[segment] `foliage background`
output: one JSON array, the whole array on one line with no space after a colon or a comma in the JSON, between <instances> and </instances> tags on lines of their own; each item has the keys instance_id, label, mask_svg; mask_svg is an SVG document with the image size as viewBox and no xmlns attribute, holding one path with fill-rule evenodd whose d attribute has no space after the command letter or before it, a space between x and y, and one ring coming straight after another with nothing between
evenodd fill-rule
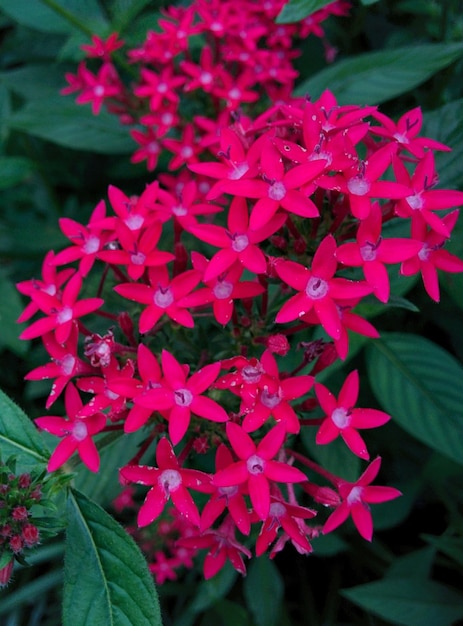
<instances>
[{"instance_id":1,"label":"foliage background","mask_svg":"<svg viewBox=\"0 0 463 626\"><path fill-rule=\"evenodd\" d=\"M378 342L359 340L347 366L361 371L363 400L377 403L393 415L393 421L371 436L369 446L384 457L380 483L398 486L405 496L374 510L375 538L369 545L347 525L337 534L314 541L315 554L305 559L289 548L274 560L254 559L244 580L229 568L207 583L194 570L178 583L167 583L158 589L165 625L283 626L352 624L363 625L395 624L429 626L463 623L463 472L463 275L442 276L442 298L439 305L432 303L417 280L400 280L395 291L405 298L399 307L373 307L367 312L383 336ZM32 418L42 414L49 383L24 384L24 374L41 363L39 348L17 339L20 329L15 321L24 306L13 284L39 274L43 255L51 248L58 250L64 245L57 221L60 215L82 220L106 193L109 182L137 194L150 179L143 165L130 165L129 156L134 147L127 131L110 115L92 116L89 109L59 95L65 71L73 71L82 54L78 45L88 42L90 32L104 36L117 30L129 45L136 44L155 23L162 3L135 0L0 0L0 188L3 196L0 217L0 388ZM349 18L331 19L326 27L329 39L340 51L333 65L326 67L321 42L309 38L297 63L301 76L297 92L317 97L325 87L331 89L341 103L380 104L383 112L397 119L407 109L421 105L426 118L422 134L452 146L453 152L436 155L441 187L463 189L463 7L460 1L356 0ZM28 566L18 570L13 583L1 593L0 618L2 625L60 625L63 601L66 623L78 624L73 611L81 611L90 596L73 598L62 584L64 534L38 547ZM114 528L93 502L107 509L118 488L115 479L120 450L115 444L103 452L107 473L97 478L81 473L70 505L83 514L81 519L108 526L102 537L90 532L96 555ZM358 476L360 467L346 466L343 454L331 449L321 459L330 469ZM1 440L3 449L11 433L11 420L23 420L2 396ZM303 17L314 2L300 0L289 3L289 19ZM461 219L451 241L451 252L463 257L463 225ZM97 615L90 624L125 623L112 616ZM127 571L109 562L105 582ZM154 618L131 614L132 624L150 624ZM82 541L82 530L75 524L68 531L75 542ZM108 602L121 607L122 599L114 595ZM328 371L333 386L339 372ZM65 513L58 503L57 518Z\"/></svg>"}]
</instances>

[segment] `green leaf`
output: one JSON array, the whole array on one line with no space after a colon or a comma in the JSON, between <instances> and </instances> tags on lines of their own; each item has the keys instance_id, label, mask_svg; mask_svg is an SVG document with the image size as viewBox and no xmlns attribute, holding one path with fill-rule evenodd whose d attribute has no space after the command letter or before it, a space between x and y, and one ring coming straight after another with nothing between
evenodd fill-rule
<instances>
[{"instance_id":1,"label":"green leaf","mask_svg":"<svg viewBox=\"0 0 463 626\"><path fill-rule=\"evenodd\" d=\"M12 115L9 120L10 128L24 132L61 145L70 148L106 154L127 154L134 150L135 145L126 128L120 124L118 118L104 111L97 116L93 115L89 107L85 106L77 106L73 103L60 98L56 100L30 102L18 112Z\"/></svg>"},{"instance_id":2,"label":"green leaf","mask_svg":"<svg viewBox=\"0 0 463 626\"><path fill-rule=\"evenodd\" d=\"M52 66L48 63L36 63L7 71L0 72L0 82L8 89L28 100L35 100L56 98L59 93L59 90L66 85L62 68ZM66 100L61 100L62 104Z\"/></svg>"},{"instance_id":3,"label":"green leaf","mask_svg":"<svg viewBox=\"0 0 463 626\"><path fill-rule=\"evenodd\" d=\"M19 339L19 335L24 326L17 323L17 319L21 313L23 308L19 294L12 282L0 273L0 347L8 348L13 352L19 356L24 356L28 349L28 342Z\"/></svg>"},{"instance_id":4,"label":"green leaf","mask_svg":"<svg viewBox=\"0 0 463 626\"><path fill-rule=\"evenodd\" d=\"M0 391L0 447L3 457L6 458L11 455L15 456L17 461L17 472L23 472L33 470L44 470L48 461L49 453L43 442L39 433L31 421L24 413L10 398Z\"/></svg>"},{"instance_id":5,"label":"green leaf","mask_svg":"<svg viewBox=\"0 0 463 626\"><path fill-rule=\"evenodd\" d=\"M143 10L146 6L150 4L150 0L114 0L111 8L111 12L114 30L121 33L131 26L134 20ZM153 11L150 8L150 19L153 19L153 24L155 21L152 15Z\"/></svg>"},{"instance_id":6,"label":"green leaf","mask_svg":"<svg viewBox=\"0 0 463 626\"><path fill-rule=\"evenodd\" d=\"M431 112L425 112L423 118L423 125L420 135L437 140L452 148L451 152L442 152L436 151L435 156L436 168L439 173L439 188L453 188L463 185L463 171L461 165L463 154L463 99L458 99Z\"/></svg>"},{"instance_id":7,"label":"green leaf","mask_svg":"<svg viewBox=\"0 0 463 626\"><path fill-rule=\"evenodd\" d=\"M4 157L0 157L0 189L5 189L19 184L24 178L30 174L34 167L34 163L28 159L21 157L6 156Z\"/></svg>"},{"instance_id":8,"label":"green leaf","mask_svg":"<svg viewBox=\"0 0 463 626\"><path fill-rule=\"evenodd\" d=\"M425 44L370 52L340 61L321 71L298 86L295 91L295 95L302 96L308 93L312 99L318 98L325 89L331 89L340 104L378 104L410 91L439 71L458 59L463 55L463 44L457 42L451 44Z\"/></svg>"},{"instance_id":9,"label":"green leaf","mask_svg":"<svg viewBox=\"0 0 463 626\"><path fill-rule=\"evenodd\" d=\"M432 546L428 546L417 550L395 559L393 563L386 572L386 576L392 578L410 578L427 579L431 573L431 570L436 551Z\"/></svg>"},{"instance_id":10,"label":"green leaf","mask_svg":"<svg viewBox=\"0 0 463 626\"><path fill-rule=\"evenodd\" d=\"M385 410L390 413L395 421L414 437L458 462L463 464L463 387L463 368L458 361L443 349L428 340L416 335L397 333L384 333L381 338L372 342L367 349L366 357L369 380L376 397Z\"/></svg>"},{"instance_id":11,"label":"green leaf","mask_svg":"<svg viewBox=\"0 0 463 626\"><path fill-rule=\"evenodd\" d=\"M276 23L282 24L298 22L302 20L306 17L332 3L332 0L290 0L283 8L276 19Z\"/></svg>"},{"instance_id":12,"label":"green leaf","mask_svg":"<svg viewBox=\"0 0 463 626\"><path fill-rule=\"evenodd\" d=\"M17 608L23 605L32 605L36 603L37 598L41 597L48 593L52 588L60 586L62 579L62 570L53 570L28 582L27 585L22 586L7 596L2 598L0 605L0 615L4 615Z\"/></svg>"},{"instance_id":13,"label":"green leaf","mask_svg":"<svg viewBox=\"0 0 463 626\"><path fill-rule=\"evenodd\" d=\"M67 509L67 530L64 577L63 626L86 626L90 624L110 626L162 626L160 610L156 589L142 553L133 540L119 524L99 506L77 491L72 490L69 495Z\"/></svg>"},{"instance_id":14,"label":"green leaf","mask_svg":"<svg viewBox=\"0 0 463 626\"><path fill-rule=\"evenodd\" d=\"M11 18L20 24L30 28L48 33L67 33L70 29L69 23L38 0L32 2L29 0L0 0L0 9L4 12Z\"/></svg>"},{"instance_id":15,"label":"green leaf","mask_svg":"<svg viewBox=\"0 0 463 626\"><path fill-rule=\"evenodd\" d=\"M191 612L195 613L200 612L214 605L219 600L225 597L232 587L237 577L237 571L232 567L230 563L226 563L226 565L220 570L216 576L208 580L201 582L195 594L195 598L189 608Z\"/></svg>"},{"instance_id":16,"label":"green leaf","mask_svg":"<svg viewBox=\"0 0 463 626\"><path fill-rule=\"evenodd\" d=\"M386 578L382 580L341 591L342 595L365 610L369 611L394 624L406 626L452 626L458 619L463 617L463 595L452 589L436 582L411 578Z\"/></svg>"},{"instance_id":17,"label":"green leaf","mask_svg":"<svg viewBox=\"0 0 463 626\"><path fill-rule=\"evenodd\" d=\"M280 573L273 561L269 560L267 555L259 558L253 559L248 569L248 573L243 583L243 590L247 606L252 614L257 626L277 626L280 622L280 616L282 608L282 603L284 591L284 584Z\"/></svg>"}]
</instances>

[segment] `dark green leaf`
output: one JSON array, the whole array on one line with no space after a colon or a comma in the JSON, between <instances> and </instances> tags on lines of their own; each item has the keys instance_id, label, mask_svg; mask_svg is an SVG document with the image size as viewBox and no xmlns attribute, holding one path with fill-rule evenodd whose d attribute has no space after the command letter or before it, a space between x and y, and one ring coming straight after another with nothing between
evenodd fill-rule
<instances>
[{"instance_id":1,"label":"dark green leaf","mask_svg":"<svg viewBox=\"0 0 463 626\"><path fill-rule=\"evenodd\" d=\"M21 157L6 156L4 157L0 157L0 189L5 189L19 184L34 168L34 163L28 159Z\"/></svg>"},{"instance_id":2,"label":"dark green leaf","mask_svg":"<svg viewBox=\"0 0 463 626\"><path fill-rule=\"evenodd\" d=\"M257 626L277 626L280 622L280 618L284 589L284 584L281 575L273 561L269 560L267 556L254 559L249 566L247 577L244 579L243 588L246 604L252 614Z\"/></svg>"},{"instance_id":3,"label":"dark green leaf","mask_svg":"<svg viewBox=\"0 0 463 626\"><path fill-rule=\"evenodd\" d=\"M50 66L50 63L42 64L36 63L8 71L0 72L0 82L10 90L28 100L36 101L42 99L56 98L60 89L66 85L63 71L61 68ZM60 102L65 103L65 99Z\"/></svg>"},{"instance_id":4,"label":"dark green leaf","mask_svg":"<svg viewBox=\"0 0 463 626\"><path fill-rule=\"evenodd\" d=\"M68 522L67 531L64 579L63 622L64 626L87 626L91 624L109 626L162 626L159 603L153 580L142 554L133 540L119 524L99 506L77 491L71 491L68 498L67 515Z\"/></svg>"},{"instance_id":5,"label":"dark green leaf","mask_svg":"<svg viewBox=\"0 0 463 626\"><path fill-rule=\"evenodd\" d=\"M48 462L49 452L43 443L40 435L36 428L31 421L16 404L0 390L0 447L4 458L14 454L17 460L17 471L21 472L33 470L43 470Z\"/></svg>"},{"instance_id":6,"label":"dark green leaf","mask_svg":"<svg viewBox=\"0 0 463 626\"><path fill-rule=\"evenodd\" d=\"M19 334L25 325L18 325L17 320L23 308L19 294L12 282L0 273L0 347L6 347L19 356L24 356L28 349L28 342L19 339Z\"/></svg>"},{"instance_id":7,"label":"dark green leaf","mask_svg":"<svg viewBox=\"0 0 463 626\"><path fill-rule=\"evenodd\" d=\"M280 24L299 22L306 17L332 3L332 0L290 0L283 8L277 17L276 22Z\"/></svg>"},{"instance_id":8,"label":"dark green leaf","mask_svg":"<svg viewBox=\"0 0 463 626\"><path fill-rule=\"evenodd\" d=\"M62 574L61 570L53 570L28 582L28 584L21 587L1 600L0 607L0 615L4 615L17 608L22 605L30 605L35 603L38 597L41 597L55 587L61 586L62 578Z\"/></svg>"},{"instance_id":9,"label":"dark green leaf","mask_svg":"<svg viewBox=\"0 0 463 626\"><path fill-rule=\"evenodd\" d=\"M21 25L48 33L64 33L69 32L70 28L68 22L58 15L52 10L43 4L40 0L36 0L32 2L29 0L0 0L0 9L10 17Z\"/></svg>"},{"instance_id":10,"label":"dark green leaf","mask_svg":"<svg viewBox=\"0 0 463 626\"><path fill-rule=\"evenodd\" d=\"M392 578L410 578L427 579L430 574L436 550L429 546L412 552L398 558L394 560L393 564L387 569L386 576Z\"/></svg>"},{"instance_id":11,"label":"dark green leaf","mask_svg":"<svg viewBox=\"0 0 463 626\"><path fill-rule=\"evenodd\" d=\"M452 148L452 152L435 152L436 167L439 174L439 187L444 188L452 188L463 185L463 173L461 165L461 161L463 156L463 99L459 99L445 105L431 112L424 113L422 130L419 135L428 137L439 141Z\"/></svg>"},{"instance_id":12,"label":"dark green leaf","mask_svg":"<svg viewBox=\"0 0 463 626\"><path fill-rule=\"evenodd\" d=\"M326 445L316 445L315 440L316 429L311 427L302 428L301 434L301 438L304 445L310 456L315 458L326 470L349 481L356 481L360 474L360 459L352 453L344 442L340 437L331 443Z\"/></svg>"},{"instance_id":13,"label":"dark green leaf","mask_svg":"<svg viewBox=\"0 0 463 626\"><path fill-rule=\"evenodd\" d=\"M367 364L369 380L376 397L386 411L408 432L416 438L460 463L463 463L463 389L461 383L463 379L463 367L445 350L426 339L415 335L398 333L384 333L380 339L373 341L367 349Z\"/></svg>"},{"instance_id":14,"label":"dark green leaf","mask_svg":"<svg viewBox=\"0 0 463 626\"><path fill-rule=\"evenodd\" d=\"M450 44L427 44L370 52L340 61L318 73L302 83L295 90L296 95L302 96L308 94L313 99L318 98L325 89L331 90L340 104L379 104L409 91L426 80L439 71L461 57L463 53L463 44L458 43Z\"/></svg>"},{"instance_id":15,"label":"dark green leaf","mask_svg":"<svg viewBox=\"0 0 463 626\"><path fill-rule=\"evenodd\" d=\"M341 592L348 599L364 609L373 613L394 624L406 626L451 626L457 620L463 617L463 595L437 582L408 578L387 578L379 581L358 586Z\"/></svg>"},{"instance_id":16,"label":"dark green leaf","mask_svg":"<svg viewBox=\"0 0 463 626\"><path fill-rule=\"evenodd\" d=\"M102 111L98 116L94 116L89 107L76 105L72 102L61 99L47 101L31 102L18 112L10 117L9 124L11 128L40 137L63 146L70 148L106 154L126 154L134 150L135 145L126 128L120 124L118 118Z\"/></svg>"},{"instance_id":17,"label":"dark green leaf","mask_svg":"<svg viewBox=\"0 0 463 626\"><path fill-rule=\"evenodd\" d=\"M220 570L217 575L210 579L202 582L199 586L196 593L193 602L189 608L194 613L201 612L213 605L219 600L225 597L232 587L238 575L235 569L228 563Z\"/></svg>"}]
</instances>

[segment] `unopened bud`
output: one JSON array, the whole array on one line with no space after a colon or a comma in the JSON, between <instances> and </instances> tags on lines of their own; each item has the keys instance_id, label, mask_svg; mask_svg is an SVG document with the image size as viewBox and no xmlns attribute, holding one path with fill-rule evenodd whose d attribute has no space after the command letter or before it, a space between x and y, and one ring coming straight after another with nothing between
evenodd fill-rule
<instances>
[{"instance_id":1,"label":"unopened bud","mask_svg":"<svg viewBox=\"0 0 463 626\"><path fill-rule=\"evenodd\" d=\"M8 552L4 552L0 560L0 588L6 586L9 582L11 578L12 573L14 564L14 556Z\"/></svg>"},{"instance_id":2,"label":"unopened bud","mask_svg":"<svg viewBox=\"0 0 463 626\"><path fill-rule=\"evenodd\" d=\"M266 338L265 344L270 351L271 352L280 356L285 356L288 352L290 348L290 345L285 335L278 333L280 334L271 335Z\"/></svg>"}]
</instances>

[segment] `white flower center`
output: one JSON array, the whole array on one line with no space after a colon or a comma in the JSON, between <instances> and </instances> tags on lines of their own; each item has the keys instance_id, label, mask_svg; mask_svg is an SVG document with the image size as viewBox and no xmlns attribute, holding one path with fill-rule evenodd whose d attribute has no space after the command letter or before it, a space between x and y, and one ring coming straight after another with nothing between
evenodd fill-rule
<instances>
[{"instance_id":1,"label":"white flower center","mask_svg":"<svg viewBox=\"0 0 463 626\"><path fill-rule=\"evenodd\" d=\"M286 514L286 509L284 505L279 502L275 502L270 505L269 517L274 517L278 519Z\"/></svg>"},{"instance_id":2,"label":"white flower center","mask_svg":"<svg viewBox=\"0 0 463 626\"><path fill-rule=\"evenodd\" d=\"M421 261L427 261L429 258L431 251L431 249L428 244L424 243L420 251L418 252L418 256Z\"/></svg>"},{"instance_id":3,"label":"white flower center","mask_svg":"<svg viewBox=\"0 0 463 626\"><path fill-rule=\"evenodd\" d=\"M269 393L268 389L269 388L265 387L261 395L260 400L263 405L271 410L281 402L280 388L274 393Z\"/></svg>"},{"instance_id":4,"label":"white flower center","mask_svg":"<svg viewBox=\"0 0 463 626\"><path fill-rule=\"evenodd\" d=\"M350 506L354 504L359 503L363 500L362 499L361 497L363 492L363 487L359 486L354 486L351 490L346 500L348 505Z\"/></svg>"},{"instance_id":5,"label":"white flower center","mask_svg":"<svg viewBox=\"0 0 463 626\"><path fill-rule=\"evenodd\" d=\"M231 246L234 251L239 253L240 252L247 248L249 244L249 240L246 234L240 234L242 235L235 234L232 238L232 246Z\"/></svg>"},{"instance_id":6,"label":"white flower center","mask_svg":"<svg viewBox=\"0 0 463 626\"><path fill-rule=\"evenodd\" d=\"M228 497L226 498L236 495L239 489L238 486L227 486L225 487L219 487L218 490L219 494Z\"/></svg>"},{"instance_id":7,"label":"white flower center","mask_svg":"<svg viewBox=\"0 0 463 626\"><path fill-rule=\"evenodd\" d=\"M175 403L179 406L186 407L190 406L193 400L193 395L190 390L183 388L185 389L179 389L174 391L174 397Z\"/></svg>"},{"instance_id":8,"label":"white flower center","mask_svg":"<svg viewBox=\"0 0 463 626\"><path fill-rule=\"evenodd\" d=\"M362 176L357 176L348 180L347 187L350 193L357 196L364 196L370 191L371 185L370 181L369 181Z\"/></svg>"},{"instance_id":9,"label":"white flower center","mask_svg":"<svg viewBox=\"0 0 463 626\"><path fill-rule=\"evenodd\" d=\"M190 158L193 154L193 149L189 146L184 146L181 150L181 156L186 159L186 158Z\"/></svg>"},{"instance_id":10,"label":"white flower center","mask_svg":"<svg viewBox=\"0 0 463 626\"><path fill-rule=\"evenodd\" d=\"M210 72L204 71L206 72L202 72L200 76L200 80L201 84L206 85L210 84L212 82L213 78L212 74Z\"/></svg>"},{"instance_id":11,"label":"white flower center","mask_svg":"<svg viewBox=\"0 0 463 626\"><path fill-rule=\"evenodd\" d=\"M168 287L164 289L162 288L158 288L155 293L153 299L155 305L161 308L166 308L170 306L174 301L174 297L170 288Z\"/></svg>"},{"instance_id":12,"label":"white flower center","mask_svg":"<svg viewBox=\"0 0 463 626\"><path fill-rule=\"evenodd\" d=\"M130 259L131 263L135 265L143 265L146 259L146 255L141 252L139 252L135 254L131 254Z\"/></svg>"},{"instance_id":13,"label":"white flower center","mask_svg":"<svg viewBox=\"0 0 463 626\"><path fill-rule=\"evenodd\" d=\"M68 354L66 355L65 355L60 364L62 373L66 376L70 376L72 373L74 369L76 361L76 359L72 354Z\"/></svg>"},{"instance_id":14,"label":"white flower center","mask_svg":"<svg viewBox=\"0 0 463 626\"><path fill-rule=\"evenodd\" d=\"M100 239L96 236L90 236L86 241L83 247L83 251L87 254L91 254L95 253L99 250L100 244Z\"/></svg>"},{"instance_id":15,"label":"white flower center","mask_svg":"<svg viewBox=\"0 0 463 626\"><path fill-rule=\"evenodd\" d=\"M105 89L102 85L98 85L94 87L93 92L95 96L95 97L99 98L104 96L105 90Z\"/></svg>"},{"instance_id":16,"label":"white flower center","mask_svg":"<svg viewBox=\"0 0 463 626\"><path fill-rule=\"evenodd\" d=\"M260 380L262 372L260 368L249 365L243 368L241 372L241 376L246 383L256 383Z\"/></svg>"},{"instance_id":17,"label":"white flower center","mask_svg":"<svg viewBox=\"0 0 463 626\"><path fill-rule=\"evenodd\" d=\"M57 320L59 324L63 324L73 319L73 312L71 307L69 307L65 306L58 314L57 316Z\"/></svg>"},{"instance_id":18,"label":"white flower center","mask_svg":"<svg viewBox=\"0 0 463 626\"><path fill-rule=\"evenodd\" d=\"M249 169L249 166L247 162L241 162L243 163L234 164L233 168L228 174L228 178L232 180L236 180L241 178Z\"/></svg>"},{"instance_id":19,"label":"white flower center","mask_svg":"<svg viewBox=\"0 0 463 626\"><path fill-rule=\"evenodd\" d=\"M331 418L336 427L340 429L343 429L349 426L351 421L351 415L346 409L342 407L337 407L331 415Z\"/></svg>"},{"instance_id":20,"label":"white flower center","mask_svg":"<svg viewBox=\"0 0 463 626\"><path fill-rule=\"evenodd\" d=\"M393 138L397 141L402 144L408 144L409 142L409 140L407 136L403 134L399 133L395 133L393 136Z\"/></svg>"},{"instance_id":21,"label":"white flower center","mask_svg":"<svg viewBox=\"0 0 463 626\"><path fill-rule=\"evenodd\" d=\"M252 455L247 461L247 469L249 473L255 475L263 473L265 466L265 460L257 455Z\"/></svg>"},{"instance_id":22,"label":"white flower center","mask_svg":"<svg viewBox=\"0 0 463 626\"><path fill-rule=\"evenodd\" d=\"M156 141L151 141L147 146L147 151L152 154L157 154L159 151L160 150L159 145Z\"/></svg>"},{"instance_id":23,"label":"white flower center","mask_svg":"<svg viewBox=\"0 0 463 626\"><path fill-rule=\"evenodd\" d=\"M158 84L157 89L158 93L166 93L168 89L168 85L164 82L162 82Z\"/></svg>"},{"instance_id":24,"label":"white flower center","mask_svg":"<svg viewBox=\"0 0 463 626\"><path fill-rule=\"evenodd\" d=\"M175 216L179 217L184 216L188 213L188 210L184 207L180 205L172 208L172 212Z\"/></svg>"},{"instance_id":25,"label":"white flower center","mask_svg":"<svg viewBox=\"0 0 463 626\"><path fill-rule=\"evenodd\" d=\"M275 181L272 185L271 184L268 190L268 194L269 198L276 201L280 201L285 197L286 193L286 189L283 183L279 181Z\"/></svg>"},{"instance_id":26,"label":"white flower center","mask_svg":"<svg viewBox=\"0 0 463 626\"><path fill-rule=\"evenodd\" d=\"M182 479L181 474L176 470L172 469L168 469L163 471L160 475L158 479L158 483L164 490L167 495L171 492L175 491L182 483Z\"/></svg>"},{"instance_id":27,"label":"white flower center","mask_svg":"<svg viewBox=\"0 0 463 626\"><path fill-rule=\"evenodd\" d=\"M413 210L420 210L424 207L424 202L422 197L420 194L416 194L411 196L406 197L406 200L408 204L412 209Z\"/></svg>"},{"instance_id":28,"label":"white flower center","mask_svg":"<svg viewBox=\"0 0 463 626\"><path fill-rule=\"evenodd\" d=\"M222 300L229 298L231 296L233 289L233 283L226 281L218 281L213 288L214 295L217 299Z\"/></svg>"},{"instance_id":29,"label":"white flower center","mask_svg":"<svg viewBox=\"0 0 463 626\"><path fill-rule=\"evenodd\" d=\"M377 246L369 242L364 244L364 245L360 247L360 253L363 260L367 262L375 260L377 255Z\"/></svg>"},{"instance_id":30,"label":"white flower center","mask_svg":"<svg viewBox=\"0 0 463 626\"><path fill-rule=\"evenodd\" d=\"M137 230L141 228L144 222L144 218L139 214L130 214L124 221L127 227L132 231Z\"/></svg>"},{"instance_id":31,"label":"white flower center","mask_svg":"<svg viewBox=\"0 0 463 626\"><path fill-rule=\"evenodd\" d=\"M328 282L318 277L312 276L309 280L306 287L305 291L307 296L312 299L320 299L326 296L328 292L329 288Z\"/></svg>"},{"instance_id":32,"label":"white flower center","mask_svg":"<svg viewBox=\"0 0 463 626\"><path fill-rule=\"evenodd\" d=\"M87 438L88 434L88 430L86 424L82 421L78 421L73 425L72 430L72 437L79 442L80 442Z\"/></svg>"}]
</instances>

